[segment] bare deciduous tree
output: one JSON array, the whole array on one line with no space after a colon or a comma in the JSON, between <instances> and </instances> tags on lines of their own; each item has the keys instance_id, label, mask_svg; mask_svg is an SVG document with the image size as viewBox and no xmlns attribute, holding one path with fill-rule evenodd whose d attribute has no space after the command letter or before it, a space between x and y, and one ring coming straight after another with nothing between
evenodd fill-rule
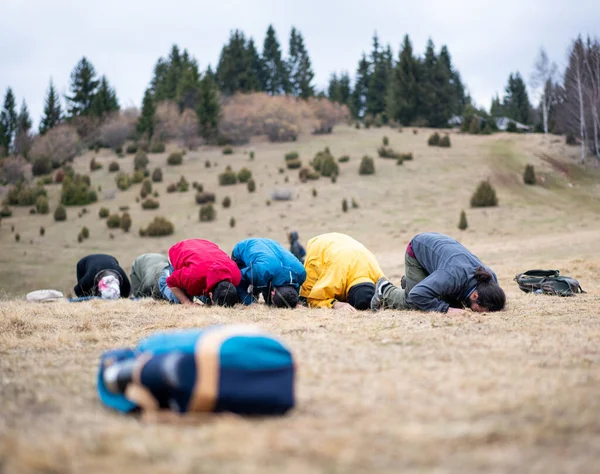
<instances>
[{"instance_id":1,"label":"bare deciduous tree","mask_svg":"<svg viewBox=\"0 0 600 474\"><path fill-rule=\"evenodd\" d=\"M534 69L530 81L531 90L533 94L539 101L542 113L543 125L544 133L548 134L548 121L550 108L554 99L552 96L553 87L552 86L556 79L557 71L557 65L550 61L544 48L541 48L537 59L534 65Z\"/></svg>"}]
</instances>

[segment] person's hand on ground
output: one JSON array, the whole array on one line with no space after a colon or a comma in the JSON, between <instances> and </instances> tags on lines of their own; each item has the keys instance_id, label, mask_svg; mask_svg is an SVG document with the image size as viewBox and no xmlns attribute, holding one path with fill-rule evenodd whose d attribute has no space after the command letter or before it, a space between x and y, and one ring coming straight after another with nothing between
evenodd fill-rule
<instances>
[{"instance_id":1,"label":"person's hand on ground","mask_svg":"<svg viewBox=\"0 0 600 474\"><path fill-rule=\"evenodd\" d=\"M466 310L457 308L453 308L452 307L448 308L448 313L457 314L466 314Z\"/></svg>"},{"instance_id":2,"label":"person's hand on ground","mask_svg":"<svg viewBox=\"0 0 600 474\"><path fill-rule=\"evenodd\" d=\"M353 312L357 311L354 307L347 303L338 301L333 305L333 309L338 310Z\"/></svg>"}]
</instances>

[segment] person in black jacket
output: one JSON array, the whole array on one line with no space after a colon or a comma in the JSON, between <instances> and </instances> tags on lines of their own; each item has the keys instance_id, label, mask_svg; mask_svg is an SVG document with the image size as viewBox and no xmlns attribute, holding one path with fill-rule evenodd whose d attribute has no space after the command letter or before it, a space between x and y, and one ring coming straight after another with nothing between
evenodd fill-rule
<instances>
[{"instance_id":1,"label":"person in black jacket","mask_svg":"<svg viewBox=\"0 0 600 474\"><path fill-rule=\"evenodd\" d=\"M113 256L102 254L92 254L81 259L77 264L77 284L74 288L74 292L78 297L89 296L100 296L107 299L115 299L121 297L125 298L129 297L130 291L130 282L124 270L120 266L117 260Z\"/></svg>"},{"instance_id":2,"label":"person in black jacket","mask_svg":"<svg viewBox=\"0 0 600 474\"><path fill-rule=\"evenodd\" d=\"M487 267L473 254L455 239L439 233L422 233L414 237L408 245L405 256L405 276L402 281L402 288L398 288L384 278L379 279L376 285L376 290L371 302L371 310L388 309L417 309L428 311L455 313L468 309L477 312L491 312L503 310L506 302L505 293L499 285L495 273Z\"/></svg>"}]
</instances>

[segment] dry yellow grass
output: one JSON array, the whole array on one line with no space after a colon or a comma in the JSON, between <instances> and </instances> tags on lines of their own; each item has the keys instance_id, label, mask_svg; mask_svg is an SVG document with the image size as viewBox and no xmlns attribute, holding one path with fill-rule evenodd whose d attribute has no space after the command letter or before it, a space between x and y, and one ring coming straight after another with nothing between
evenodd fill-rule
<instances>
[{"instance_id":1,"label":"dry yellow grass","mask_svg":"<svg viewBox=\"0 0 600 474\"><path fill-rule=\"evenodd\" d=\"M67 291L73 284L76 260L88 252L103 251L115 254L127 269L138 252L166 250L173 241L193 236L214 239L227 251L248 234L284 239L286 229L298 229L304 241L319 232L336 230L350 233L375 251L387 276L397 281L403 272L403 248L415 232L435 229L458 237L496 271L509 296L509 310L500 314L458 317L410 312L343 314L325 310L270 310L262 306L241 309L185 308L149 301L28 304L9 298L0 303L0 473L193 472L597 472L600 455L600 282L598 182L572 169L566 177L546 157L568 163L568 149L537 136L452 137L452 149L428 149L426 129L417 134L342 128L331 137L308 138L293 145L255 144L256 160L252 162L240 151L228 158L213 148L187 154L185 167L172 172L159 187L161 210L142 211L132 202L139 185L108 203L110 208L130 204L136 229L155 215L170 215L177 227L173 238L151 240L115 232L116 240L108 240L109 231L97 217L98 205L88 206L90 213L78 220L73 210L64 224L19 210L0 227L0 286L9 295L22 295L33 288L52 287ZM155 331L230 322L255 323L286 340L298 359L297 408L286 418L246 419L233 416L211 417L194 425L149 424L105 410L96 399L94 377L99 354L108 348L131 345ZM337 183L295 184L297 173L287 173L300 196L295 202L264 205L275 180L284 185L278 170L285 152L296 148L305 160L327 144L335 155L350 154ZM566 299L522 294L511 280L515 273L534 267L555 268L579 279L588 294ZM229 194L234 204L211 224L199 224L192 193L168 196L163 189L182 172L222 198ZM373 154L385 133L398 151L413 151L416 160L397 167L393 161L376 159L377 175L360 178L356 173L361 155ZM235 170L247 165L257 177L258 193L249 196L244 186L217 188L215 175L231 162ZM490 177L499 194L500 208L469 211L468 200L479 179ZM526 189L519 180L524 164L532 162L545 185ZM341 214L341 197L355 197L361 208ZM455 228L462 208L466 209L470 228L462 234ZM91 239L79 246L75 236L82 225L90 227ZM101 170L92 177L107 190L113 177ZM204 159L221 162L217 169L204 170ZM22 236L17 245L9 228L12 221ZM227 226L231 214L238 220L233 231ZM39 225L46 225L46 237L38 238ZM164 162L164 154L150 160ZM319 197L310 195L314 185Z\"/></svg>"}]
</instances>

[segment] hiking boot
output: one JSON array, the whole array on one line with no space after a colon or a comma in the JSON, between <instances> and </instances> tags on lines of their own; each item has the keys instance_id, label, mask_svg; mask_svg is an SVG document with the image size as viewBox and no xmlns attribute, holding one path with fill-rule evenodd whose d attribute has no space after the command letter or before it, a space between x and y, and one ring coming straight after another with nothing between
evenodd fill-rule
<instances>
[{"instance_id":1,"label":"hiking boot","mask_svg":"<svg viewBox=\"0 0 600 474\"><path fill-rule=\"evenodd\" d=\"M386 278L383 277L378 279L375 286L375 291L370 304L370 308L373 312L382 309L383 303L383 295L382 291L385 286L390 283Z\"/></svg>"},{"instance_id":2,"label":"hiking boot","mask_svg":"<svg viewBox=\"0 0 600 474\"><path fill-rule=\"evenodd\" d=\"M402 289L406 289L406 275L403 275L401 278L401 287Z\"/></svg>"}]
</instances>

